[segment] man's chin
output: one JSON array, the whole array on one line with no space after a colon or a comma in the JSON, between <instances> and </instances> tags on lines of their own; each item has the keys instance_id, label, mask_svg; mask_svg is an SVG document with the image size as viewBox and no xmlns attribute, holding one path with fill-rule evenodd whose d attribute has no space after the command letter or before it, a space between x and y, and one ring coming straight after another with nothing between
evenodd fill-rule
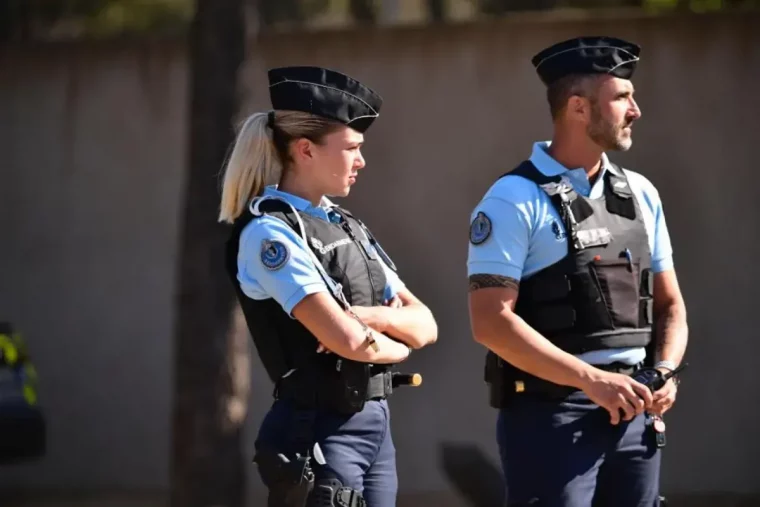
<instances>
[{"instance_id":1,"label":"man's chin","mask_svg":"<svg viewBox=\"0 0 760 507\"><path fill-rule=\"evenodd\" d=\"M623 152L627 151L631 148L633 141L629 136L628 138L618 139L613 142L607 143L607 146L604 147L606 151L614 151Z\"/></svg>"}]
</instances>

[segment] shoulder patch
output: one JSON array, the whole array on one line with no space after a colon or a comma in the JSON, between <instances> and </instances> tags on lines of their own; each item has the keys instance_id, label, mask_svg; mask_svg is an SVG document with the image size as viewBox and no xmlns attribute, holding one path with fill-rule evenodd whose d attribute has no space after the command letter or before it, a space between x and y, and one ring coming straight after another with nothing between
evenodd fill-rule
<instances>
[{"instance_id":1,"label":"shoulder patch","mask_svg":"<svg viewBox=\"0 0 760 507\"><path fill-rule=\"evenodd\" d=\"M289 260L289 251L286 245L280 241L272 240L263 240L261 248L261 262L268 270L276 270L282 267Z\"/></svg>"},{"instance_id":2,"label":"shoulder patch","mask_svg":"<svg viewBox=\"0 0 760 507\"><path fill-rule=\"evenodd\" d=\"M471 243L475 245L479 245L485 242L491 234L492 226L490 218L484 212L478 212L475 218L470 225L470 230L469 234Z\"/></svg>"}]
</instances>

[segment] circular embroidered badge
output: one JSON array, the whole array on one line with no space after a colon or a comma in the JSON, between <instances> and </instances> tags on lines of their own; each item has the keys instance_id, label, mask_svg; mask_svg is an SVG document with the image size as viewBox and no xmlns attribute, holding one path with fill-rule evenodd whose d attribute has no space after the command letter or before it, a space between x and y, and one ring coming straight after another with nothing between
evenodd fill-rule
<instances>
[{"instance_id":1,"label":"circular embroidered badge","mask_svg":"<svg viewBox=\"0 0 760 507\"><path fill-rule=\"evenodd\" d=\"M472 244L477 245L481 244L487 240L491 233L492 225L488 216L482 212L478 212L470 227L470 240Z\"/></svg>"},{"instance_id":2,"label":"circular embroidered badge","mask_svg":"<svg viewBox=\"0 0 760 507\"><path fill-rule=\"evenodd\" d=\"M267 269L276 270L282 267L289 260L289 251L286 245L280 241L272 240L262 240L261 257L261 262Z\"/></svg>"}]
</instances>

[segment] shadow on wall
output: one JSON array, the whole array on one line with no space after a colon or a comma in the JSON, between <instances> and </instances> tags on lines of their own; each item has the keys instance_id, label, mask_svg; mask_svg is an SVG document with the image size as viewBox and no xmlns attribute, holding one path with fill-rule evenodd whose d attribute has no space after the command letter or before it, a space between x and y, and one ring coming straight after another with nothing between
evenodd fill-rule
<instances>
[{"instance_id":1,"label":"shadow on wall","mask_svg":"<svg viewBox=\"0 0 760 507\"><path fill-rule=\"evenodd\" d=\"M453 487L465 500L471 507L488 507L503 506L505 499L505 490L501 472L476 445L444 442L439 445L439 464L448 480Z\"/></svg>"}]
</instances>

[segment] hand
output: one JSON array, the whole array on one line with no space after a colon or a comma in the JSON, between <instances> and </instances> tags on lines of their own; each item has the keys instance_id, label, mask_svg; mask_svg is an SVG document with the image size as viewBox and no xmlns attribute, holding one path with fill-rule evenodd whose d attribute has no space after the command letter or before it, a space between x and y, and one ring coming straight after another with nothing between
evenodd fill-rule
<instances>
[{"instance_id":1,"label":"hand","mask_svg":"<svg viewBox=\"0 0 760 507\"><path fill-rule=\"evenodd\" d=\"M582 388L591 400L609 412L611 424L617 425L621 420L620 409L624 412L624 420L629 421L650 408L653 402L653 396L649 388L626 375L596 369Z\"/></svg>"},{"instance_id":2,"label":"hand","mask_svg":"<svg viewBox=\"0 0 760 507\"><path fill-rule=\"evenodd\" d=\"M386 332L388 327L388 314L387 309L395 309L403 307L403 303L397 295L392 298L385 301L383 307L367 307L355 306L351 309L361 321L371 328L381 332Z\"/></svg>"},{"instance_id":3,"label":"hand","mask_svg":"<svg viewBox=\"0 0 760 507\"><path fill-rule=\"evenodd\" d=\"M677 392L677 386L673 378L670 378L664 386L654 393L652 407L649 409L651 413L661 416L672 407L675 401Z\"/></svg>"},{"instance_id":4,"label":"hand","mask_svg":"<svg viewBox=\"0 0 760 507\"><path fill-rule=\"evenodd\" d=\"M358 319L369 327L383 334L388 328L388 314L389 308L382 306L367 307L363 306L352 306L351 309Z\"/></svg>"},{"instance_id":5,"label":"hand","mask_svg":"<svg viewBox=\"0 0 760 507\"><path fill-rule=\"evenodd\" d=\"M384 305L391 308L400 308L403 306L403 302L401 300L398 296L394 296L391 300L387 300Z\"/></svg>"}]
</instances>

